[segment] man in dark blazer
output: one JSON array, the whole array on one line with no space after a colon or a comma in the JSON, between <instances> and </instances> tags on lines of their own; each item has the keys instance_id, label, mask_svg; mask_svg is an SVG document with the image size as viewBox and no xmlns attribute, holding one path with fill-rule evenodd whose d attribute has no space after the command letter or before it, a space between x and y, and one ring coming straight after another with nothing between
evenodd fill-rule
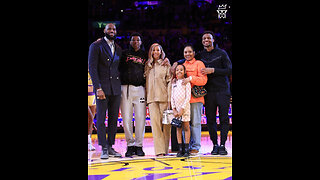
<instances>
[{"instance_id":1,"label":"man in dark blazer","mask_svg":"<svg viewBox=\"0 0 320 180\"><path fill-rule=\"evenodd\" d=\"M121 55L122 51L121 47L117 45L114 41L116 38L116 27L113 23L108 23L105 27L104 31L105 37L99 39L91 44L89 48L89 53L88 57L89 65L89 72L92 79L95 95L96 93L96 100L97 112L96 117L97 121L96 123L98 139L99 144L102 148L101 159L108 159L110 154L110 156L120 157L122 156L111 147L115 142L115 138L116 134L118 117L120 103L121 91L121 84L119 72L118 68ZM108 140L106 137L106 126L105 128L106 112L108 109Z\"/></svg>"}]
</instances>

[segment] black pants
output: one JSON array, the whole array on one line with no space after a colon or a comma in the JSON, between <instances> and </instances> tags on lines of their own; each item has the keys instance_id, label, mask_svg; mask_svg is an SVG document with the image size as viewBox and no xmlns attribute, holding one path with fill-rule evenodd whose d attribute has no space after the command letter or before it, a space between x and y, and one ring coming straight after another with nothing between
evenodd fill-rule
<instances>
[{"instance_id":1,"label":"black pants","mask_svg":"<svg viewBox=\"0 0 320 180\"><path fill-rule=\"evenodd\" d=\"M227 139L228 132L229 128L229 119L228 114L230 103L230 98L231 96L229 92L208 92L206 96L205 97L205 109L207 120L207 126L209 131L210 139L212 140L213 144L217 144L217 128L216 115L217 107L219 107L219 111L220 131L220 145L224 145Z\"/></svg>"},{"instance_id":2,"label":"black pants","mask_svg":"<svg viewBox=\"0 0 320 180\"><path fill-rule=\"evenodd\" d=\"M113 96L114 95L108 95L110 96L106 96L106 99L100 100L101 99L96 99L96 104L97 110L96 117L97 121L96 123L99 146L100 144L102 147L115 145L114 144L115 142L115 138L117 130L117 125L119 110L120 103L120 99L121 95L117 95ZM106 139L106 134L107 132L105 124L106 116L106 112L108 109L108 139Z\"/></svg>"}]
</instances>

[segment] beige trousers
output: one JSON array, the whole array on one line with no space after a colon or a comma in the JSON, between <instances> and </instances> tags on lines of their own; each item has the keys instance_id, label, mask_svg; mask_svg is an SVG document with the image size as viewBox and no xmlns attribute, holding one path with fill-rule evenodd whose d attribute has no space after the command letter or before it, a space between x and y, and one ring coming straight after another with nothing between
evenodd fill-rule
<instances>
[{"instance_id":1,"label":"beige trousers","mask_svg":"<svg viewBox=\"0 0 320 180\"><path fill-rule=\"evenodd\" d=\"M162 154L168 154L170 136L171 134L171 125L168 125L162 124L162 121L163 111L167 109L167 107L168 103L155 102L148 104L149 108L150 118L152 131L154 144L155 154L155 155Z\"/></svg>"},{"instance_id":2,"label":"beige trousers","mask_svg":"<svg viewBox=\"0 0 320 180\"><path fill-rule=\"evenodd\" d=\"M121 85L121 103L120 105L122 118L123 120L123 127L124 129L127 146L135 146L142 147L143 145L143 141L145 132L146 112L145 92L145 88L142 86L125 85ZM135 139L133 136L133 111L134 109L135 127Z\"/></svg>"}]
</instances>

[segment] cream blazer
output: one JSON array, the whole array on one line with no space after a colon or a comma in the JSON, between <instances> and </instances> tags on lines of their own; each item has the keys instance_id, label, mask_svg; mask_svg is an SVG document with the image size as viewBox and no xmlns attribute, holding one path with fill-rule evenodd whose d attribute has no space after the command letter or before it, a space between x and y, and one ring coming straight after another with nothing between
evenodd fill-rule
<instances>
[{"instance_id":1,"label":"cream blazer","mask_svg":"<svg viewBox=\"0 0 320 180\"><path fill-rule=\"evenodd\" d=\"M146 63L145 67L146 87L146 94L147 104L154 102L170 102L171 100L171 81L172 77L170 71L170 69L171 65L163 66L159 65L164 60L160 59L152 63L152 66L150 63Z\"/></svg>"}]
</instances>

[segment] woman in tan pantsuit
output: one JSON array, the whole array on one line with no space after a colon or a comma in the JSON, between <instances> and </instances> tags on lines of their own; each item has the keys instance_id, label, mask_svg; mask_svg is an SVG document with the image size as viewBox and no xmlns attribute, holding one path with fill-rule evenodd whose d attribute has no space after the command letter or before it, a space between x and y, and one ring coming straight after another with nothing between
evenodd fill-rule
<instances>
[{"instance_id":1,"label":"woman in tan pantsuit","mask_svg":"<svg viewBox=\"0 0 320 180\"><path fill-rule=\"evenodd\" d=\"M154 143L155 155L159 156L163 156L168 154L170 136L171 132L171 125L162 124L162 118L164 110L170 108L171 94L171 82L170 65L166 66L161 66L161 64L165 58L165 54L162 48L158 43L153 43L150 48L148 55L148 60L145 67L146 85L146 92L147 104L149 108L151 124L152 131Z\"/></svg>"}]
</instances>

